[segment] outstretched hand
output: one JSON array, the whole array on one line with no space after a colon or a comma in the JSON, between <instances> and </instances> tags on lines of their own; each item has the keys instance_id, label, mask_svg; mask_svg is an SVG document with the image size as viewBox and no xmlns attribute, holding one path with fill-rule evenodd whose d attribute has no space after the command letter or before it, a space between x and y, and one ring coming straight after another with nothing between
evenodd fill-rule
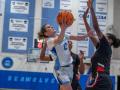
<instances>
[{"instance_id":1,"label":"outstretched hand","mask_svg":"<svg viewBox=\"0 0 120 90\"><path fill-rule=\"evenodd\" d=\"M64 31L67 29L68 26L65 22L64 24L64 19L60 25L61 30Z\"/></svg>"},{"instance_id":2,"label":"outstretched hand","mask_svg":"<svg viewBox=\"0 0 120 90\"><path fill-rule=\"evenodd\" d=\"M92 6L92 0L88 0L87 4L88 8L91 8Z\"/></svg>"},{"instance_id":3,"label":"outstretched hand","mask_svg":"<svg viewBox=\"0 0 120 90\"><path fill-rule=\"evenodd\" d=\"M84 13L83 17L86 18L89 10L89 8L93 7L92 6L92 0L88 0L87 3L88 8L86 10Z\"/></svg>"}]
</instances>

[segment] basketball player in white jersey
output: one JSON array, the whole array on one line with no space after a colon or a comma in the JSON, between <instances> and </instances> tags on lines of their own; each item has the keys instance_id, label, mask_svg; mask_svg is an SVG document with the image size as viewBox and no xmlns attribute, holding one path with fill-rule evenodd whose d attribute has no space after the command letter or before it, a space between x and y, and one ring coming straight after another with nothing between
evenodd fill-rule
<instances>
[{"instance_id":1,"label":"basketball player in white jersey","mask_svg":"<svg viewBox=\"0 0 120 90\"><path fill-rule=\"evenodd\" d=\"M39 39L43 39L44 37L45 43L44 41L44 45L41 52L40 57L41 60L45 60L48 61L56 59L54 58L53 57L49 55L50 56L45 55L45 52L46 48L47 48L52 51L53 54L57 57L56 60L55 69L58 80L60 84L60 90L72 90L71 83L71 82L73 75L73 70L72 61L74 60L70 59L73 57L71 57L68 45L68 41L69 39L72 40L78 40L76 41L84 40L87 36L88 35L80 36L73 36L65 34L65 31L67 27L65 24L62 24L60 25L61 31L59 34L56 34L54 29L51 25L47 24L43 25L40 32L38 33Z\"/></svg>"}]
</instances>

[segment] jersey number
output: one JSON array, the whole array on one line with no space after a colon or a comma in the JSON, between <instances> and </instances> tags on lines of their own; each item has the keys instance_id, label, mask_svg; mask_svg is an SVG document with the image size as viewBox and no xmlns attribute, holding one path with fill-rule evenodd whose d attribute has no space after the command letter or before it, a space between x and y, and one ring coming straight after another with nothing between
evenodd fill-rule
<instances>
[{"instance_id":1,"label":"jersey number","mask_svg":"<svg viewBox=\"0 0 120 90\"><path fill-rule=\"evenodd\" d=\"M65 43L64 46L64 50L67 50L68 46L67 48L67 43Z\"/></svg>"}]
</instances>

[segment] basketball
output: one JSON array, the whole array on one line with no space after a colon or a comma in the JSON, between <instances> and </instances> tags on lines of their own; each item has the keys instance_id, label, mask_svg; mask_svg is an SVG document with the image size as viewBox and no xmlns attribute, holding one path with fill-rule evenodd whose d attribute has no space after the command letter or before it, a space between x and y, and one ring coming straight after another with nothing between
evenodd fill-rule
<instances>
[{"instance_id":1,"label":"basketball","mask_svg":"<svg viewBox=\"0 0 120 90\"><path fill-rule=\"evenodd\" d=\"M69 11L63 10L59 12L56 19L57 19L57 22L60 26L62 24L66 24L67 26L71 26L73 24L74 18L73 14Z\"/></svg>"}]
</instances>

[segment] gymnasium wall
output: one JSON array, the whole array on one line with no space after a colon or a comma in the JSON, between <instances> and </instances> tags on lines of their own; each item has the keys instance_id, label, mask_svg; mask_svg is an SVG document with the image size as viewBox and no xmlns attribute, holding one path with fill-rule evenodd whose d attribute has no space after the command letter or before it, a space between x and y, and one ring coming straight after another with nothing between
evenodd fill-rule
<instances>
[{"instance_id":1,"label":"gymnasium wall","mask_svg":"<svg viewBox=\"0 0 120 90\"><path fill-rule=\"evenodd\" d=\"M110 0L108 2L108 13L107 26L114 26L115 30L112 31L113 32L117 35L119 36L119 33L118 33L120 28L119 23L120 19L119 21L119 5L117 5L119 1L120 0L116 1ZM35 6L35 17L31 17L33 20L34 18L34 23L32 23L30 24L34 24L34 30L33 37L36 38L37 38L37 33L39 32L42 18L41 19L42 12L41 14L42 10L42 0L36 0L35 3L36 3ZM1 0L2 2L2 16L0 16L0 29L1 33L0 34L0 48L1 46L0 51L0 55L4 55L2 56L7 55L9 55L14 57L15 56L10 53L6 53L4 54L2 51L2 45L3 29L3 25L4 21L3 23L4 15L4 9L5 1L7 0ZM72 2L72 5L71 5L73 12L76 18L77 14L76 11L78 9L76 9L79 4L76 2ZM116 50L114 50L113 57L113 58L118 59L120 58L119 56L120 56L118 52L120 51L119 49ZM76 48L77 42L72 43L74 44L73 50L76 54L77 52L77 46ZM70 27L73 29L75 27L78 27L77 24L79 20L77 18L75 23L73 23L73 25L74 27ZM79 30L75 29L70 31L72 32L71 33L75 34L76 35L78 31ZM13 53L19 57L20 57L22 56L20 55L25 56L21 54ZM111 32L110 30L106 30L109 31Z\"/></svg>"},{"instance_id":2,"label":"gymnasium wall","mask_svg":"<svg viewBox=\"0 0 120 90\"><path fill-rule=\"evenodd\" d=\"M41 69L43 72L46 68L47 67L51 66L52 69L53 67L53 63L50 63L50 65L44 64L42 64L40 65L45 67L41 68L39 64L32 63L28 65L28 63L26 66L26 62L27 54L19 53L14 53L2 52L2 48L3 32L4 14L5 8L5 1L9 1L7 0L1 0L2 2L2 17L0 14L0 64L2 60L2 58L6 57L10 57L16 61L17 60L19 61L15 63L16 66L20 66L20 68L16 67L18 68L15 67L17 70L21 70L24 71L24 69L29 71L34 71L34 72L38 70L40 73ZM107 19L107 27L108 25L109 27L110 25L110 28L107 28L107 32L112 32L120 38L120 17L119 19L120 11L120 0L108 0L108 10L107 14L108 12ZM34 17L30 17L31 19L35 19L33 20L35 21L30 23L33 24L34 28L33 29L34 33L33 31L33 40L31 38L31 40L33 43L34 46L34 41L32 41L36 38L37 38L37 33L39 32L41 25L42 17L41 19L42 15L42 0L35 0L35 10ZM119 71L120 73L119 61L117 60L120 60L120 49L113 49L113 54L112 69L112 73L115 74L120 74ZM73 2L72 1L71 7L75 16L76 18L77 16L77 12L76 14L77 9L76 9L79 4L80 3L78 3L73 0L72 0ZM72 44L74 45L73 50L76 54L77 52L77 44L79 43L75 42ZM79 21L77 18L76 21L71 28L71 29L75 29L73 28L76 27L78 28L78 25L77 25ZM75 34L76 36L78 32L78 31L76 28L75 30L71 30L71 33ZM113 25L113 30L110 29L111 27L111 25L112 27ZM4 69L2 68L4 67L0 66L1 69ZM23 70L23 67L21 65L25 66ZM8 70L12 70L14 67L10 69ZM51 69L48 69L48 73L50 70ZM39 70L37 69L42 68ZM7 72L6 76L8 74ZM31 66L36 66L34 67ZM115 61L116 60L118 61Z\"/></svg>"},{"instance_id":3,"label":"gymnasium wall","mask_svg":"<svg viewBox=\"0 0 120 90\"><path fill-rule=\"evenodd\" d=\"M33 29L34 31L32 35L33 37L31 40L32 43L33 41L32 48L34 44L33 39L33 38L37 38L37 34L40 30L41 20L40 21L41 17L41 8L42 4L41 6L41 0L35 0L35 8L34 17L29 17L29 19L34 20L34 22L30 22L31 26L33 23L34 28ZM14 58L14 56L19 58L20 57L26 57L26 55L24 54L16 53L12 53L2 52L2 46L3 34L3 30L4 18L5 6L5 2L8 0L1 0L2 6L2 15L0 15L0 33L1 31L0 36L0 56L13 56Z\"/></svg>"},{"instance_id":4,"label":"gymnasium wall","mask_svg":"<svg viewBox=\"0 0 120 90\"><path fill-rule=\"evenodd\" d=\"M108 33L109 31L112 32L119 37L120 37L120 24L119 26L120 20L119 21L120 17L119 19L120 10L119 12L120 7L119 5L120 1L118 0L109 0L108 3L108 13L107 26L113 26L113 30L112 31L107 29ZM36 0L35 3L35 17L31 17L33 20L34 18L34 30L33 37L36 38L37 38L37 33L39 32L41 23L41 21L42 17L41 19L42 12L41 14L42 10L42 0ZM3 33L4 13L5 1L7 0L1 0L2 4L2 17L0 14L0 33L1 31L0 36L0 56L8 56L6 55L10 56L25 57L25 55L23 54L14 53L14 55L10 53L6 53L2 52L2 41ZM120 59L120 49L113 49L113 59ZM77 13L76 15L76 12L75 14L78 3L74 2L73 2L72 6L71 6L73 10L73 12L76 18ZM74 44L73 50L76 54L77 52L77 48L76 46L77 42L72 43ZM78 23L77 19L73 26L75 26L71 28L78 27L77 24ZM72 34L77 34L77 29L74 30L70 32L74 33Z\"/></svg>"},{"instance_id":5,"label":"gymnasium wall","mask_svg":"<svg viewBox=\"0 0 120 90\"><path fill-rule=\"evenodd\" d=\"M2 15L0 15L0 57L9 56L16 57L20 58L18 57L26 57L25 54L13 53L2 52L2 48L3 34L3 30L4 18L5 6L5 2L7 2L7 0L1 0L1 4L0 8L1 6ZM35 3L35 17L30 17L31 19L35 19L34 22L30 23L34 25L34 30L33 37L35 37L36 39L37 35L36 33L40 30L40 27L41 23L40 25L41 21L40 23L41 11L41 0L36 0Z\"/></svg>"},{"instance_id":6,"label":"gymnasium wall","mask_svg":"<svg viewBox=\"0 0 120 90\"><path fill-rule=\"evenodd\" d=\"M114 12L113 23L113 32L120 40L120 0L114 0L114 9L113 14ZM118 49L114 49L113 52L113 58L120 60L120 48L116 48Z\"/></svg>"},{"instance_id":7,"label":"gymnasium wall","mask_svg":"<svg viewBox=\"0 0 120 90\"><path fill-rule=\"evenodd\" d=\"M115 5L115 7L114 7L114 3L113 0L109 0L108 3L108 16L107 25L110 26L108 25L113 25L114 24L115 30L115 32L113 31L115 34L119 36L119 33L116 33L117 30L118 32L120 28L119 25L119 21L120 21L118 17L119 15L119 7L118 9L115 9L118 6L120 5ZM41 22L40 18L41 20L41 14L42 10L41 12L42 8L41 9L42 5L42 0L36 0L35 11L34 24L33 22L34 26L34 35L33 33L34 38L37 38L37 33L40 29ZM2 37L3 32L2 34L3 30L3 23L4 13L3 13L1 17L0 15L0 28L1 26L0 31L1 31L0 35L1 33L0 37L0 41L2 44L2 39L3 35ZM72 8L74 11L75 14L73 15L77 15L75 12L76 12L76 8L78 4L79 3L72 2L75 4L72 4ZM114 58L119 58L120 54L119 56L119 53L116 52L119 52L119 49L118 49L114 51L116 53L114 54L113 55ZM5 0L2 0L2 12L4 12L4 5ZM75 44L76 46L76 42L74 42L75 46L74 44L73 51L76 52L77 52L76 49ZM3 55L3 53L1 53L2 45L1 43L0 46L1 47L0 50L1 55ZM77 34L76 32L78 31L75 30L73 31L72 32L72 33ZM114 14L114 18L113 18L113 9L114 9L116 10L114 10L114 12L117 14ZM78 27L76 26L77 24L77 22L75 22L74 25L74 27ZM4 54L10 55L10 53L6 53ZM119 3L116 1L114 1L118 3L115 4L117 4ZM15 53L15 54L19 56L19 55ZM114 21L113 23L113 19L114 19Z\"/></svg>"}]
</instances>

